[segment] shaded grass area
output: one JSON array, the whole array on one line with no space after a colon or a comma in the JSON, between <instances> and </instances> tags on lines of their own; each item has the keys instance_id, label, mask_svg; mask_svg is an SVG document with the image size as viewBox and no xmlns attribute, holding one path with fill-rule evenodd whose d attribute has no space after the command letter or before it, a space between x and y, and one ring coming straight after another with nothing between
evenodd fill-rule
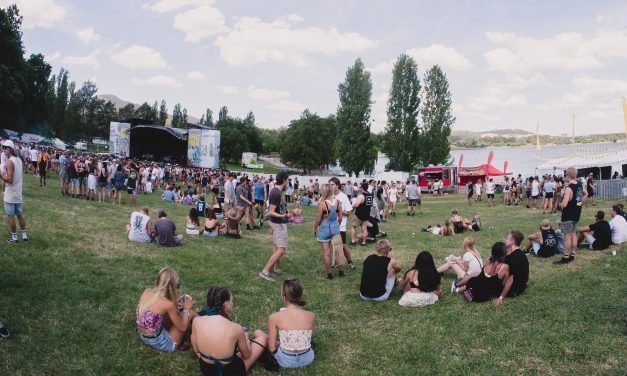
<instances>
[{"instance_id":1,"label":"shaded grass area","mask_svg":"<svg viewBox=\"0 0 627 376\"><path fill-rule=\"evenodd\" d=\"M132 209L60 197L56 178L49 179L49 186L40 189L31 174L25 178L25 207L30 237L29 243L0 244L0 317L11 329L11 338L0 341L0 375L190 375L198 373L193 353L159 354L142 345L135 335L134 307L141 290L152 285L159 269L167 264L181 274L181 291L193 295L196 309L200 308L209 285L226 285L234 292L235 308L232 319L253 329L267 329L267 315L281 307L278 282L271 283L256 277L270 252L272 237L265 231L245 231L243 240L186 237L184 246L166 250L155 245L138 245L127 241L123 229ZM351 247L358 270L347 270L347 277L325 281L320 247L312 235L314 208L305 208L305 225L289 225L290 247L281 264L287 278L298 278L304 285L308 309L318 314L315 364L305 369L280 372L286 375L390 375L443 374L620 375L627 374L626 355L627 260L624 247L612 247L618 253L579 251L576 261L566 266L553 266L550 260L531 258L530 288L523 296L505 301L505 305L469 304L447 293L433 306L418 309L398 307L399 291L385 303L362 303L358 297L361 263L374 247ZM392 217L382 227L393 244L393 255L407 271L420 250L430 250L439 264L449 253L461 254L462 237L435 238L419 231L428 224L441 223L455 206L468 218L477 211L482 217L485 230L474 234L482 256L486 257L493 242L503 239L510 229L520 229L526 234L537 230L543 215L521 207L475 205L468 207L463 196L425 197L422 215ZM160 202L158 194L139 197L140 205L148 205L153 216L163 207L182 230L189 207ZM582 223L592 223L595 208L584 209ZM443 289L450 285L453 275L443 277ZM255 375L268 374L258 366L250 372ZM8 238L6 226L1 233ZM553 223L560 217L551 215Z\"/></svg>"}]
</instances>

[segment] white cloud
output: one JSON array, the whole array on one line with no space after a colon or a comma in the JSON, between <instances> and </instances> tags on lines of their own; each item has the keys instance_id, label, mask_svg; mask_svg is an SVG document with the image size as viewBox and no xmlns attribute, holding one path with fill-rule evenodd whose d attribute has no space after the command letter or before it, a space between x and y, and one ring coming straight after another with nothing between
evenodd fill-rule
<instances>
[{"instance_id":1,"label":"white cloud","mask_svg":"<svg viewBox=\"0 0 627 376\"><path fill-rule=\"evenodd\" d=\"M602 59L619 58L627 59L627 29L621 30L599 30L595 37L587 39L581 34L573 32L559 34L549 38L542 39L520 36L514 33L496 32L489 32L485 34L489 41L504 46L488 51L485 55L489 67L493 70L511 73L516 72L524 72L538 70L562 70L573 71L583 69L601 68L603 64Z\"/></svg>"},{"instance_id":2,"label":"white cloud","mask_svg":"<svg viewBox=\"0 0 627 376\"><path fill-rule=\"evenodd\" d=\"M362 52L376 46L375 42L356 33L343 33L334 28L326 30L314 27L310 28L293 29L291 23L283 20L279 20L272 22L265 22L255 17L242 17L235 23L234 30L223 36L217 38L216 44L220 49L221 57L230 65L248 65L258 63L275 61L300 66L305 66L309 60L308 56L313 54L336 55L342 52ZM291 18L296 21L296 16Z\"/></svg>"},{"instance_id":3,"label":"white cloud","mask_svg":"<svg viewBox=\"0 0 627 376\"><path fill-rule=\"evenodd\" d=\"M78 31L76 33L77 38L84 44L86 45L96 41L100 40L100 34L96 33L93 27L89 27Z\"/></svg>"},{"instance_id":4,"label":"white cloud","mask_svg":"<svg viewBox=\"0 0 627 376\"><path fill-rule=\"evenodd\" d=\"M290 97L290 92L288 91L272 90L260 88L256 88L251 85L248 90L249 97L254 100L271 100Z\"/></svg>"},{"instance_id":5,"label":"white cloud","mask_svg":"<svg viewBox=\"0 0 627 376\"><path fill-rule=\"evenodd\" d=\"M5 8L10 5L15 4L18 6L20 14L24 17L23 22L23 29L44 28L49 28L53 26L64 19L66 15L66 10L61 6L57 4L52 0L0 0L0 7Z\"/></svg>"},{"instance_id":6,"label":"white cloud","mask_svg":"<svg viewBox=\"0 0 627 376\"><path fill-rule=\"evenodd\" d=\"M223 93L228 94L235 94L239 93L239 88L235 86L227 85L221 85L223 86L219 86L219 87Z\"/></svg>"},{"instance_id":7,"label":"white cloud","mask_svg":"<svg viewBox=\"0 0 627 376\"><path fill-rule=\"evenodd\" d=\"M205 5L211 5L215 2L212 0L160 0L153 4L144 3L142 7L144 9L162 13L170 12L176 10L192 5L196 5L200 6Z\"/></svg>"},{"instance_id":8,"label":"white cloud","mask_svg":"<svg viewBox=\"0 0 627 376\"><path fill-rule=\"evenodd\" d=\"M284 17L285 20L292 23L297 23L305 21L303 20L305 19L301 16L296 14L291 14Z\"/></svg>"},{"instance_id":9,"label":"white cloud","mask_svg":"<svg viewBox=\"0 0 627 376\"><path fill-rule=\"evenodd\" d=\"M185 42L198 43L204 39L209 38L215 35L228 31L228 29L225 25L225 16L217 9L210 6L203 6L180 13L175 16L174 24L174 28L181 30L185 33Z\"/></svg>"},{"instance_id":10,"label":"white cloud","mask_svg":"<svg viewBox=\"0 0 627 376\"><path fill-rule=\"evenodd\" d=\"M470 69L472 67L472 63L463 55L453 48L439 44L433 44L424 48L413 48L408 50L407 54L415 59L419 67L425 70L436 64L441 66L444 70L463 71Z\"/></svg>"},{"instance_id":11,"label":"white cloud","mask_svg":"<svg viewBox=\"0 0 627 376\"><path fill-rule=\"evenodd\" d=\"M582 108L582 106L611 111L614 108L619 109L619 97L627 94L627 82L619 80L599 79L588 77L579 77L571 80L572 91L566 94L558 101L556 105L562 107L571 107Z\"/></svg>"},{"instance_id":12,"label":"white cloud","mask_svg":"<svg viewBox=\"0 0 627 376\"><path fill-rule=\"evenodd\" d=\"M161 54L153 49L145 46L133 45L118 53L111 56L112 60L123 66L133 69L140 69L163 68L167 66L166 62L162 59Z\"/></svg>"},{"instance_id":13,"label":"white cloud","mask_svg":"<svg viewBox=\"0 0 627 376\"><path fill-rule=\"evenodd\" d=\"M69 66L83 66L90 67L96 70L100 69L100 64L97 58L99 54L99 50L94 50L89 54L85 56L67 56L62 59L62 63Z\"/></svg>"},{"instance_id":14,"label":"white cloud","mask_svg":"<svg viewBox=\"0 0 627 376\"><path fill-rule=\"evenodd\" d=\"M60 52L56 51L55 52L46 56L46 61L53 63L54 63L59 60L61 56Z\"/></svg>"},{"instance_id":15,"label":"white cloud","mask_svg":"<svg viewBox=\"0 0 627 376\"><path fill-rule=\"evenodd\" d=\"M377 64L375 66L366 68L369 70L373 73L378 74L384 74L391 73L393 69L393 60L388 61L390 62L385 62Z\"/></svg>"},{"instance_id":16,"label":"white cloud","mask_svg":"<svg viewBox=\"0 0 627 376\"><path fill-rule=\"evenodd\" d=\"M204 80L207 78L205 74L201 72L195 70L188 73L187 78L191 80Z\"/></svg>"},{"instance_id":17,"label":"white cloud","mask_svg":"<svg viewBox=\"0 0 627 376\"><path fill-rule=\"evenodd\" d=\"M287 112L292 112L299 113L305 110L306 106L305 105L298 102L285 101L281 101L277 103L276 103L266 106L268 109Z\"/></svg>"},{"instance_id":18,"label":"white cloud","mask_svg":"<svg viewBox=\"0 0 627 376\"><path fill-rule=\"evenodd\" d=\"M175 87L179 87L182 85L170 76L157 75L147 79L143 79L133 78L131 81L132 84L136 86L156 86Z\"/></svg>"},{"instance_id":19,"label":"white cloud","mask_svg":"<svg viewBox=\"0 0 627 376\"><path fill-rule=\"evenodd\" d=\"M468 103L467 108L473 111L491 111L498 108L498 109L511 107L525 105L528 103L526 96L518 94L505 97L489 95L481 95L473 99Z\"/></svg>"}]
</instances>

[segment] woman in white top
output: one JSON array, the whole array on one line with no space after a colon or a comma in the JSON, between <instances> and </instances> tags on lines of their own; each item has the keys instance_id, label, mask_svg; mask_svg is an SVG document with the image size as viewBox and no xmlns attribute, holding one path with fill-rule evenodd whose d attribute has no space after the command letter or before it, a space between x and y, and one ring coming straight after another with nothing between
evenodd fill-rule
<instances>
[{"instance_id":1,"label":"woman in white top","mask_svg":"<svg viewBox=\"0 0 627 376\"><path fill-rule=\"evenodd\" d=\"M187 219L186 226L186 234L191 235L200 235L204 232L204 227L201 228L199 222L199 217L198 212L196 208L191 208Z\"/></svg>"},{"instance_id":2,"label":"woman in white top","mask_svg":"<svg viewBox=\"0 0 627 376\"><path fill-rule=\"evenodd\" d=\"M388 194L390 206L390 210L389 211L390 215L396 216L397 210L397 202L399 198L398 194L398 190L396 184L392 182L392 187L388 190Z\"/></svg>"},{"instance_id":3,"label":"woman in white top","mask_svg":"<svg viewBox=\"0 0 627 376\"><path fill-rule=\"evenodd\" d=\"M314 359L314 352L311 346L311 340L315 324L316 315L302 308L305 304L303 297L303 287L296 279L291 280L285 280L281 288L281 297L285 305L279 312L274 313L269 316L268 325L268 350L273 353L280 367L285 368L302 368L312 363ZM277 334L279 338L277 342Z\"/></svg>"},{"instance_id":4,"label":"woman in white top","mask_svg":"<svg viewBox=\"0 0 627 376\"><path fill-rule=\"evenodd\" d=\"M483 264L480 254L475 248L475 242L473 237L466 237L463 242L464 254L461 258L456 256L451 255L446 258L446 263L437 268L438 273L443 273L451 269L454 271L459 279L473 273L477 274L482 270Z\"/></svg>"}]
</instances>

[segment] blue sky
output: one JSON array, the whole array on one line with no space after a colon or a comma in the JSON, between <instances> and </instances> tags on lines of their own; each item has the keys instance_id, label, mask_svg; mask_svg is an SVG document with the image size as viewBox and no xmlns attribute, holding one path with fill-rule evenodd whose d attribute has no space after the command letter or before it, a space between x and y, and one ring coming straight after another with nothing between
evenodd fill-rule
<instances>
[{"instance_id":1,"label":"blue sky","mask_svg":"<svg viewBox=\"0 0 627 376\"><path fill-rule=\"evenodd\" d=\"M624 122L619 96L627 96L627 3L623 1L394 1L301 1L149 0L132 1L0 0L0 6L17 3L24 17L24 43L28 53L42 52L57 71L62 66L70 71L70 78L79 83L90 79L97 84L100 94L112 94L136 103L165 99L170 110L179 101L191 115L200 117L208 106L216 113L225 104L232 115L243 116L252 109L261 128L283 127L307 108L324 116L337 110L337 88L349 66L360 56L373 75L373 131L383 131L393 61L403 52L415 57L421 77L432 64L440 64L450 80L457 130L484 130L516 128L534 131L539 121L541 134L570 133L572 112L576 115L576 134L622 132Z\"/></svg>"}]
</instances>

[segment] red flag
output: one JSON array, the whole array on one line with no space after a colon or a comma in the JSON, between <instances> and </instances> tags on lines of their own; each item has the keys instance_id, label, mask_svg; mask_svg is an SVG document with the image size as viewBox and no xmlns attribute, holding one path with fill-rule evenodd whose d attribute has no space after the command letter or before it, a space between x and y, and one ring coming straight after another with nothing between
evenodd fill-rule
<instances>
[{"instance_id":1,"label":"red flag","mask_svg":"<svg viewBox=\"0 0 627 376\"><path fill-rule=\"evenodd\" d=\"M464 156L465 155L461 154L459 160L459 169L461 169Z\"/></svg>"},{"instance_id":2,"label":"red flag","mask_svg":"<svg viewBox=\"0 0 627 376\"><path fill-rule=\"evenodd\" d=\"M504 163L504 167L503 172L505 175L506 171L508 165L508 161L505 161Z\"/></svg>"},{"instance_id":3,"label":"red flag","mask_svg":"<svg viewBox=\"0 0 627 376\"><path fill-rule=\"evenodd\" d=\"M487 166L486 177L490 176L489 175L489 170L491 163L492 160L494 156L494 152L492 151L491 150L488 156Z\"/></svg>"}]
</instances>

